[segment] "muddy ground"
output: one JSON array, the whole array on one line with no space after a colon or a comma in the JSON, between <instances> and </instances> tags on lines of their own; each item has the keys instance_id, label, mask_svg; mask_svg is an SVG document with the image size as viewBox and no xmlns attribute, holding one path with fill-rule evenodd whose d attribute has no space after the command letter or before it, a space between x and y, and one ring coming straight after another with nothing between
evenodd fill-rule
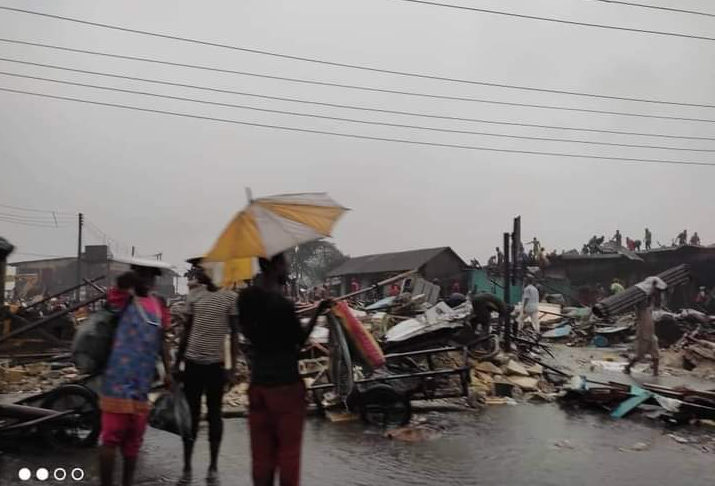
<instances>
[{"instance_id":1,"label":"muddy ground","mask_svg":"<svg viewBox=\"0 0 715 486\"><path fill-rule=\"evenodd\" d=\"M519 404L515 406L505 405L491 406L480 412L464 409L418 412L417 419L434 432L427 441L405 442L384 438L382 430L367 427L358 422L332 423L318 417L311 417L306 424L303 459L303 484L311 486L475 485L530 485L642 486L678 484L712 485L715 474L715 428L701 425L672 428L659 421L637 416L614 421L604 413L592 410L564 410L557 404ZM95 450L73 451L48 450L27 441L0 455L0 484L81 484L73 481L19 481L17 472L22 468L83 468L86 474L82 484L98 484ZM138 485L175 484L181 468L181 444L176 436L151 429L146 436L137 478ZM631 379L620 373L590 367L590 360L610 359L621 351L558 347L557 356L560 361L595 379L660 383L669 386L685 383L705 389L715 387L712 381L670 372L656 380L638 370ZM250 455L246 419L236 418L225 420L225 435L220 464L222 485L250 485ZM197 474L194 484L205 484L203 477L208 458L206 430L202 429L195 462Z\"/></svg>"}]
</instances>

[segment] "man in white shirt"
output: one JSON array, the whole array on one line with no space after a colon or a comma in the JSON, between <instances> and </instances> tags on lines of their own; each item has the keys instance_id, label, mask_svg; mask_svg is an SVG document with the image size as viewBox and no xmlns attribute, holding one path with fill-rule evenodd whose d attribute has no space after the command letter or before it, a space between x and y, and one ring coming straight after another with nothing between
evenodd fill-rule
<instances>
[{"instance_id":1,"label":"man in white shirt","mask_svg":"<svg viewBox=\"0 0 715 486\"><path fill-rule=\"evenodd\" d=\"M539 312L538 306L539 302L539 293L537 289L533 284L533 280L527 277L526 281L527 285L524 289L522 303L522 311L519 317L519 327L523 329L525 318L529 317L533 328L536 333L540 335Z\"/></svg>"}]
</instances>

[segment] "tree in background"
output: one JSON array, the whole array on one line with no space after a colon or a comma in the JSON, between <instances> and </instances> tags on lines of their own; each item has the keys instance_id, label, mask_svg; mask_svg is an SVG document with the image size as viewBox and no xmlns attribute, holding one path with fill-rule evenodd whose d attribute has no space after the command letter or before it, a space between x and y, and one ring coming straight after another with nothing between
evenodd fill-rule
<instances>
[{"instance_id":1,"label":"tree in background","mask_svg":"<svg viewBox=\"0 0 715 486\"><path fill-rule=\"evenodd\" d=\"M290 260L290 274L300 286L308 288L322 284L328 272L342 263L349 258L336 247L334 243L324 240L317 240L300 245L291 251L286 252Z\"/></svg>"}]
</instances>

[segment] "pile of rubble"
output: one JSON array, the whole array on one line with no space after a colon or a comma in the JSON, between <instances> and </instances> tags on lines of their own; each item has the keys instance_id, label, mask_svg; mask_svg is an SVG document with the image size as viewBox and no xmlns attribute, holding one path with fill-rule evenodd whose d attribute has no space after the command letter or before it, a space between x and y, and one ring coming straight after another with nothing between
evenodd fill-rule
<instances>
[{"instance_id":1,"label":"pile of rubble","mask_svg":"<svg viewBox=\"0 0 715 486\"><path fill-rule=\"evenodd\" d=\"M14 366L4 365L0 365L0 393L14 393L29 392L36 393L50 390L61 384L75 380L79 377L78 371L71 362L37 362L36 363Z\"/></svg>"},{"instance_id":2,"label":"pile of rubble","mask_svg":"<svg viewBox=\"0 0 715 486\"><path fill-rule=\"evenodd\" d=\"M685 334L679 341L669 348L667 353L668 361L668 366L685 369L705 378L711 379L715 379L715 332L706 332L696 329L695 331Z\"/></svg>"},{"instance_id":3,"label":"pile of rubble","mask_svg":"<svg viewBox=\"0 0 715 486\"><path fill-rule=\"evenodd\" d=\"M517 400L522 399L528 401L553 401L556 397L554 386L544 378L544 368L538 364L529 365L520 361L515 357L501 353L492 360L477 362L472 369L469 403L473 406L480 404L494 405L507 404L515 404Z\"/></svg>"}]
</instances>

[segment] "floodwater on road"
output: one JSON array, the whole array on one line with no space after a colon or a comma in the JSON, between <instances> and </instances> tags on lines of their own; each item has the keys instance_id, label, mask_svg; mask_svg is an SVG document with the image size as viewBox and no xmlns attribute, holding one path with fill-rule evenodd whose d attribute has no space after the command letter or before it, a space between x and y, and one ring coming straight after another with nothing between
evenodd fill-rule
<instances>
[{"instance_id":1,"label":"floodwater on road","mask_svg":"<svg viewBox=\"0 0 715 486\"><path fill-rule=\"evenodd\" d=\"M359 422L333 423L321 418L310 418L306 425L303 458L303 484L307 486L486 485L519 485L650 486L654 484L712 485L715 478L714 454L694 445L675 442L661 423L628 418L617 421L599 413L566 411L553 404L520 404L516 406L492 406L482 412L430 412L419 416L430 426L443 431L438 437L423 442L407 443L384 438L381 430L367 428ZM29 484L81 484L73 481L18 481L19 468L83 468L86 474L83 484L97 484L96 451L62 452L33 449L30 445L0 455L0 485ZM147 434L137 476L137 485L176 484L181 468L181 444L176 436L150 429ZM250 486L250 454L246 419L225 420L225 433L219 467L222 485ZM195 457L195 484L202 484L208 456L206 430L202 429ZM647 443L647 450L622 451L639 443ZM679 429L674 432L685 436L695 431Z\"/></svg>"}]
</instances>

